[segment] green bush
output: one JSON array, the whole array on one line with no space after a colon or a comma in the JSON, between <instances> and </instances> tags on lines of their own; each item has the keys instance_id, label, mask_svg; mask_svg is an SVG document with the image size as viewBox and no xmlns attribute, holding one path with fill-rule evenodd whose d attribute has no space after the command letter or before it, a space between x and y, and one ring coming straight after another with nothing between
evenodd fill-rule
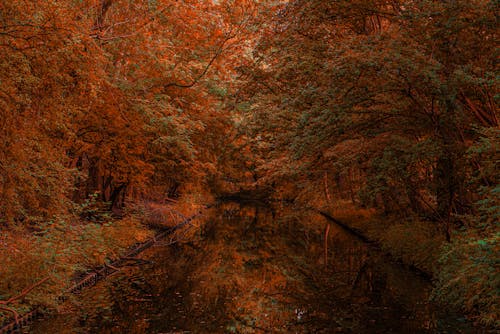
<instances>
[{"instance_id":1,"label":"green bush","mask_svg":"<svg viewBox=\"0 0 500 334\"><path fill-rule=\"evenodd\" d=\"M438 274L433 298L460 307L468 313L477 314L480 321L485 324L500 328L500 274L500 259L498 255L500 251L498 243L500 236L500 190L498 170L500 158L500 129L480 129L481 137L469 151L469 158L475 160L481 167L474 171L470 186L478 189L477 193L481 197L476 203L476 214L464 218L465 226L462 231L456 233L451 244L447 246L440 259L441 269Z\"/></svg>"},{"instance_id":2,"label":"green bush","mask_svg":"<svg viewBox=\"0 0 500 334\"><path fill-rule=\"evenodd\" d=\"M464 232L461 236L455 237L455 241L448 245L440 260L441 270L436 274L437 281L433 296L437 300L451 304L471 314L478 314L479 320L484 324L500 327L499 315L500 311L499 296L500 282L499 267L500 263L498 242L500 238L500 232L493 233L486 237Z\"/></svg>"}]
</instances>

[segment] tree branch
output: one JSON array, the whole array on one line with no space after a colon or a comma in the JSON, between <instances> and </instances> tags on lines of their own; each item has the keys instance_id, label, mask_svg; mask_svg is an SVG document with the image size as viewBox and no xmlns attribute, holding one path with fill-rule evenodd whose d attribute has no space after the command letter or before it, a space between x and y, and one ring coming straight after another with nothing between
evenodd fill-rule
<instances>
[{"instance_id":1,"label":"tree branch","mask_svg":"<svg viewBox=\"0 0 500 334\"><path fill-rule=\"evenodd\" d=\"M8 300L0 301L0 305L5 305L10 304L24 297L25 296L34 289L42 284L47 281L50 277L48 276L43 279L32 285L24 289L19 295L9 298Z\"/></svg>"},{"instance_id":2,"label":"tree branch","mask_svg":"<svg viewBox=\"0 0 500 334\"><path fill-rule=\"evenodd\" d=\"M9 312L13 314L16 324L19 324L19 316L18 312L13 309L8 307L0 306L0 310L8 311Z\"/></svg>"},{"instance_id":3,"label":"tree branch","mask_svg":"<svg viewBox=\"0 0 500 334\"><path fill-rule=\"evenodd\" d=\"M199 80L203 78L208 71L211 66L215 61L222 53L224 49L225 44L231 39L235 36L229 35L228 37L224 39L224 40L214 55L210 60L203 70L191 83L187 84L185 84L174 82L164 85L164 88L174 87L181 88L190 88L197 84Z\"/></svg>"}]
</instances>

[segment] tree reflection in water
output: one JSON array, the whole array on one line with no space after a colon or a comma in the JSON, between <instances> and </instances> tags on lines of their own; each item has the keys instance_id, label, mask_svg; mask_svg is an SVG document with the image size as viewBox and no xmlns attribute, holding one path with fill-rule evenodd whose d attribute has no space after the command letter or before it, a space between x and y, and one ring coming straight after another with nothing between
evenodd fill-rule
<instances>
[{"instance_id":1,"label":"tree reflection in water","mask_svg":"<svg viewBox=\"0 0 500 334\"><path fill-rule=\"evenodd\" d=\"M257 333L272 332L297 333L443 333L451 329L456 333L474 333L466 323L455 320L454 316L441 312L427 302L430 285L426 280L392 262L377 250L361 242L338 226L332 225L329 233L328 262L325 267L323 242L325 219L310 212L299 212L291 208L277 209L255 204L225 203L214 209L205 218L194 238L181 244L155 247L143 255L152 262L138 267L128 268L76 298L72 311L36 324L32 328L34 333L76 333L80 332L117 333L177 333L185 331L192 333Z\"/></svg>"}]
</instances>

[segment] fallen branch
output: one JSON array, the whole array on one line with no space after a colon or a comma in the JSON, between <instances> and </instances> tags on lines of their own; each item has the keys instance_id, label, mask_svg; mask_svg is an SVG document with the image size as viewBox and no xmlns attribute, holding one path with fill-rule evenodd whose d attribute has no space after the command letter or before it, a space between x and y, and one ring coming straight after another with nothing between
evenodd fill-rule
<instances>
[{"instance_id":1,"label":"fallen branch","mask_svg":"<svg viewBox=\"0 0 500 334\"><path fill-rule=\"evenodd\" d=\"M19 295L9 298L10 299L4 301L0 301L0 305L7 305L12 303L24 297L25 296L34 289L42 284L47 281L50 277L49 278L48 276L43 279L32 285L24 289Z\"/></svg>"},{"instance_id":2,"label":"fallen branch","mask_svg":"<svg viewBox=\"0 0 500 334\"><path fill-rule=\"evenodd\" d=\"M202 213L202 209L188 218L183 222L165 230L157 234L148 240L138 244L134 248L129 250L125 255L110 265L105 263L103 268L98 272L94 272L89 274L69 288L61 295L58 298L59 301L67 300L66 293L76 293L87 287L95 285L99 280L103 280L111 274L107 272L106 267L115 270L120 270L116 266L128 259L140 262L141 259L133 257L157 243L160 240L173 233L184 226L189 224ZM39 311L35 309L21 316L14 310L7 306L3 306L19 300L35 288L47 281L50 277L45 277L44 279L26 288L18 295L10 298L4 301L0 301L0 309L10 312L14 315L14 319L9 323L0 328L0 334L11 333L18 329L18 327L31 321L39 315ZM213 204L203 206L205 210L213 206ZM184 216L177 212L182 218Z\"/></svg>"},{"instance_id":3,"label":"fallen branch","mask_svg":"<svg viewBox=\"0 0 500 334\"><path fill-rule=\"evenodd\" d=\"M329 214L326 212L315 209L312 209L327 219L333 222L357 237L367 243L375 243L358 230L354 228L353 228L339 220L333 217Z\"/></svg>"},{"instance_id":4,"label":"fallen branch","mask_svg":"<svg viewBox=\"0 0 500 334\"><path fill-rule=\"evenodd\" d=\"M178 203L178 200L173 199L168 197L165 197L164 200L170 202L174 203Z\"/></svg>"},{"instance_id":5,"label":"fallen branch","mask_svg":"<svg viewBox=\"0 0 500 334\"><path fill-rule=\"evenodd\" d=\"M106 264L105 262L104 267L109 268L113 270L118 271L121 269L110 264Z\"/></svg>"},{"instance_id":6,"label":"fallen branch","mask_svg":"<svg viewBox=\"0 0 500 334\"><path fill-rule=\"evenodd\" d=\"M328 222L326 225L324 239L324 263L325 269L328 265L328 240L330 228L330 224Z\"/></svg>"},{"instance_id":7,"label":"fallen branch","mask_svg":"<svg viewBox=\"0 0 500 334\"><path fill-rule=\"evenodd\" d=\"M144 264L148 264L153 262L151 261L135 257L125 256L120 258L123 260L128 261L133 261L135 262L134 265ZM123 266L126 264L122 265ZM156 240L155 241L156 243Z\"/></svg>"},{"instance_id":8,"label":"fallen branch","mask_svg":"<svg viewBox=\"0 0 500 334\"><path fill-rule=\"evenodd\" d=\"M9 312L13 314L15 322L18 326L19 322L19 316L18 312L11 308L3 306L0 306L0 310L8 311Z\"/></svg>"}]
</instances>

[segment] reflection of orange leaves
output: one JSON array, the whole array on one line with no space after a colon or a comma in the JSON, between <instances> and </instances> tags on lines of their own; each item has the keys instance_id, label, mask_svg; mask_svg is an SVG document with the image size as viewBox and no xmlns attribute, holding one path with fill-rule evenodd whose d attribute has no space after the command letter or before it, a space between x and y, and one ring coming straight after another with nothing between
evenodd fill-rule
<instances>
[{"instance_id":1,"label":"reflection of orange leaves","mask_svg":"<svg viewBox=\"0 0 500 334\"><path fill-rule=\"evenodd\" d=\"M247 170L244 174L245 177L247 178L251 178L253 176L252 172L248 171Z\"/></svg>"}]
</instances>

